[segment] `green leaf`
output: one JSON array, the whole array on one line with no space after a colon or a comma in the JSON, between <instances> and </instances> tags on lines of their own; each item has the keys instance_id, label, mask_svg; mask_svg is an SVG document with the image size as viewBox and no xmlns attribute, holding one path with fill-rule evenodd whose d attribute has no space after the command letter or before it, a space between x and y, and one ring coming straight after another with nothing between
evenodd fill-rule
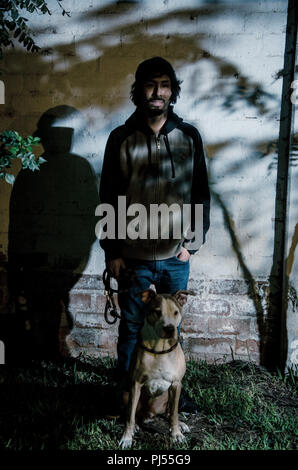
<instances>
[{"instance_id":1,"label":"green leaf","mask_svg":"<svg viewBox=\"0 0 298 470\"><path fill-rule=\"evenodd\" d=\"M10 149L10 153L15 156L16 156L16 155L18 151L18 147L11 147Z\"/></svg>"},{"instance_id":2,"label":"green leaf","mask_svg":"<svg viewBox=\"0 0 298 470\"><path fill-rule=\"evenodd\" d=\"M14 183L15 179L14 175L6 173L5 175L5 179L7 183L12 184Z\"/></svg>"},{"instance_id":3,"label":"green leaf","mask_svg":"<svg viewBox=\"0 0 298 470\"><path fill-rule=\"evenodd\" d=\"M47 162L47 160L40 156L37 161L38 161L39 165L40 164Z\"/></svg>"}]
</instances>

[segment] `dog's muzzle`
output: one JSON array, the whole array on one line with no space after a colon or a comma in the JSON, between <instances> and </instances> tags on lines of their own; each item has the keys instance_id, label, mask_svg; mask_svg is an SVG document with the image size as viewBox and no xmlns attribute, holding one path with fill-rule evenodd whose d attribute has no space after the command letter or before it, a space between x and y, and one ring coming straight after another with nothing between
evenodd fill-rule
<instances>
[{"instance_id":1,"label":"dog's muzzle","mask_svg":"<svg viewBox=\"0 0 298 470\"><path fill-rule=\"evenodd\" d=\"M174 336L175 332L175 327L172 325L168 325L163 327L163 334L165 338L172 338Z\"/></svg>"}]
</instances>

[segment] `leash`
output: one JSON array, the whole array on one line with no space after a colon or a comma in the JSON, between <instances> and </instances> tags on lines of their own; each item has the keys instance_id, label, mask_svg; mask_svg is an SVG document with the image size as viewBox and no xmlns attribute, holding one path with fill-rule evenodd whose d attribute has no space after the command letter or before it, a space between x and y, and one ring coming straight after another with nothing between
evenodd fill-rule
<instances>
[{"instance_id":1,"label":"leash","mask_svg":"<svg viewBox=\"0 0 298 470\"><path fill-rule=\"evenodd\" d=\"M116 324L117 319L124 321L141 325L143 324L143 322L131 320L131 319L127 320L125 317L118 313L116 305L114 300L113 293L126 292L126 289L119 290L111 288L111 276L106 268L103 273L102 278L104 286L104 294L106 297L106 303L104 313L104 317L106 322L110 325Z\"/></svg>"},{"instance_id":2,"label":"leash","mask_svg":"<svg viewBox=\"0 0 298 470\"><path fill-rule=\"evenodd\" d=\"M117 310L113 296L114 293L118 293L118 290L112 288L110 284L110 281L111 277L107 270L108 269L105 269L102 276L104 287L105 287L104 294L106 297L106 302L105 306L104 315L105 320L108 324L112 325L116 323L118 318L121 319L121 315L118 314Z\"/></svg>"}]
</instances>

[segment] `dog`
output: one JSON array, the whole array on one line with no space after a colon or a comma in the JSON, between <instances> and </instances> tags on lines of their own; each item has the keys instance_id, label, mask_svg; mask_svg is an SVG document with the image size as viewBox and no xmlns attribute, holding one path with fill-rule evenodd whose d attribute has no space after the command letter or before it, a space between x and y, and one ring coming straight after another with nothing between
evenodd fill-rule
<instances>
[{"instance_id":1,"label":"dog","mask_svg":"<svg viewBox=\"0 0 298 470\"><path fill-rule=\"evenodd\" d=\"M182 432L189 432L188 426L178 420L178 406L181 390L181 382L186 370L185 357L180 344L177 329L181 322L182 316L181 312L188 295L195 295L194 291L178 290L173 296L168 294L157 294L153 289L148 289L142 292L141 297L147 308L144 324L141 330L141 340L137 345L131 367L131 385L128 402L126 426L119 445L124 449L131 447L134 433L136 429L136 413L138 405L142 398L151 398L151 408L160 396L167 396L162 401L164 406L168 400L168 405L171 436L174 442L182 442L185 438ZM159 404L154 410L160 412L166 408Z\"/></svg>"}]
</instances>

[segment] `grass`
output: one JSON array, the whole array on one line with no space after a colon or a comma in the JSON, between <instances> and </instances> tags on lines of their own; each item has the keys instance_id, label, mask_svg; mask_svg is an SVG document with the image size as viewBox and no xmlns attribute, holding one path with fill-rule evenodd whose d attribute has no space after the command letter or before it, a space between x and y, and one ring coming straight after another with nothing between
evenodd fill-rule
<instances>
[{"instance_id":1,"label":"grass","mask_svg":"<svg viewBox=\"0 0 298 470\"><path fill-rule=\"evenodd\" d=\"M111 373L115 365L113 358L95 359L81 357L76 360L67 360L64 364L47 361L33 361L24 367L0 366L0 448L16 450L116 450L125 425L121 419L107 417L115 409L117 385ZM297 433L297 379L293 371L284 377L280 374L271 374L264 369L251 363L236 361L224 364L208 364L203 361L189 360L183 386L196 403L200 412L196 414L181 413L180 418L187 423L191 430L183 444L173 445L169 436L168 425L163 415L145 426L135 435L133 450L167 450L171 449L196 450L292 450L297 449L298 438Z\"/></svg>"}]
</instances>

